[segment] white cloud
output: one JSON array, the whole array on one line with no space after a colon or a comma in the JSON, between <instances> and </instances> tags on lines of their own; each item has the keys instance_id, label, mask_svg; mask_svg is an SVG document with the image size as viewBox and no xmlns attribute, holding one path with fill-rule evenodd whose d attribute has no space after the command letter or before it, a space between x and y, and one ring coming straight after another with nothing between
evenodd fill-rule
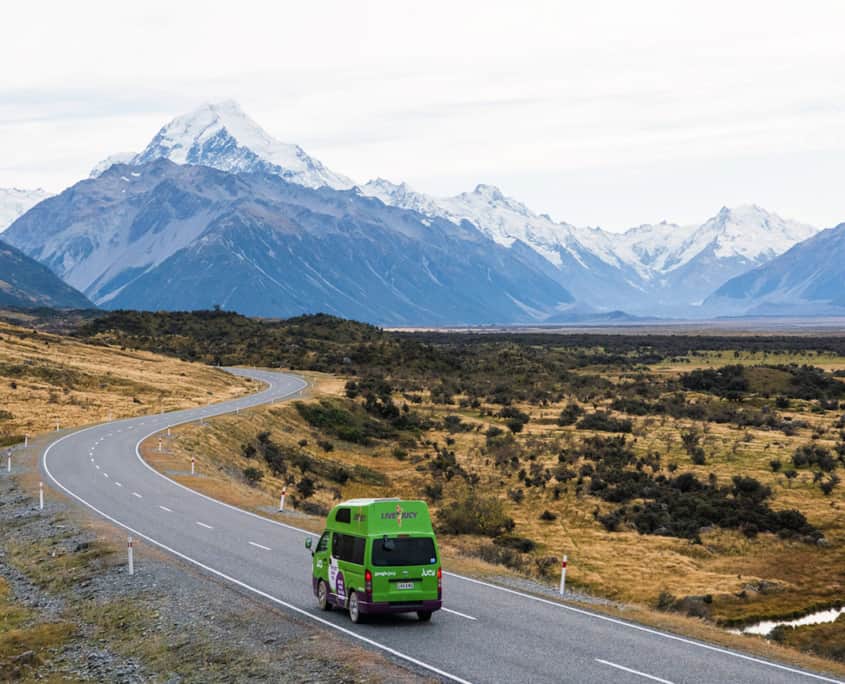
<instances>
[{"instance_id":1,"label":"white cloud","mask_svg":"<svg viewBox=\"0 0 845 684\"><path fill-rule=\"evenodd\" d=\"M684 222L702 220L724 204L753 201L802 220L828 226L845 218L845 207L829 176L845 151L845 43L840 39L845 7L841 2L637 2L462 3L324 2L303 6L242 0L236 4L199 2L4 4L5 35L0 50L0 88L0 185L63 187L86 175L93 163L113 152L142 147L165 121L207 99L236 98L248 113L278 138L300 144L331 167L362 181L374 176L407 180L422 190L442 194L459 192L478 182L490 182L559 219L614 228L665 218Z\"/></svg>"}]
</instances>

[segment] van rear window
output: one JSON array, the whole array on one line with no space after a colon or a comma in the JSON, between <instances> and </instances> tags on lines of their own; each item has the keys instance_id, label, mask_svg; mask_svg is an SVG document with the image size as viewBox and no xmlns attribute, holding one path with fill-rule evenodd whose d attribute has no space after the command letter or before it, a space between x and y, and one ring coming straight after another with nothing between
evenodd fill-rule
<instances>
[{"instance_id":1,"label":"van rear window","mask_svg":"<svg viewBox=\"0 0 845 684\"><path fill-rule=\"evenodd\" d=\"M436 563L436 554L433 540L429 537L394 537L387 540L387 545L384 538L374 539L372 550L372 562L374 566L401 566L428 565Z\"/></svg>"}]
</instances>

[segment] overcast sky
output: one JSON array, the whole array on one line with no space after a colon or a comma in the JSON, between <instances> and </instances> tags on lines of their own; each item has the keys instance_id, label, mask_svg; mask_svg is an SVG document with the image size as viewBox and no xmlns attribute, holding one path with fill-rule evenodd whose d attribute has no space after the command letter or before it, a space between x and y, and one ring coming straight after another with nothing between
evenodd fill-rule
<instances>
[{"instance_id":1,"label":"overcast sky","mask_svg":"<svg viewBox=\"0 0 845 684\"><path fill-rule=\"evenodd\" d=\"M332 168L362 182L376 176L406 181L420 191L452 195L488 182L555 219L616 230L663 219L700 224L722 206L753 202L788 217L827 227L845 221L842 169L845 153L845 1L832 1L588 2L310 2L46 2L3 2L0 46L0 186L43 187L55 192L86 176L96 162L114 152L140 150L166 121L209 100L235 98L249 115L280 140L297 143Z\"/></svg>"}]
</instances>

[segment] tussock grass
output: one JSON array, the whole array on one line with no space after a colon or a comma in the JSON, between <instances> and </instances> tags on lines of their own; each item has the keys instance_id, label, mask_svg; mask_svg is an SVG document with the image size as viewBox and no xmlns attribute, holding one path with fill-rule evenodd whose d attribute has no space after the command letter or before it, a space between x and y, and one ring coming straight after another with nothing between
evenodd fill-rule
<instances>
[{"instance_id":1,"label":"tussock grass","mask_svg":"<svg viewBox=\"0 0 845 684\"><path fill-rule=\"evenodd\" d=\"M25 434L34 435L55 429L57 420L62 428L79 426L116 418L178 409L236 397L253 389L255 385L211 367L158 356L152 353L84 343L69 337L38 332L0 323L0 446L22 441Z\"/></svg>"}]
</instances>

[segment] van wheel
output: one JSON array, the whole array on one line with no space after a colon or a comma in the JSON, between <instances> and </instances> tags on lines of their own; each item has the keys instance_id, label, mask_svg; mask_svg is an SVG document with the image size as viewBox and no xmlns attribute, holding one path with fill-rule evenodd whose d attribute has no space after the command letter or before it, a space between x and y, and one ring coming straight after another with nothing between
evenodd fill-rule
<instances>
[{"instance_id":1,"label":"van wheel","mask_svg":"<svg viewBox=\"0 0 845 684\"><path fill-rule=\"evenodd\" d=\"M330 611L332 608L328 598L328 588L325 581L319 580L317 588L317 596L319 608L324 611Z\"/></svg>"},{"instance_id":2,"label":"van wheel","mask_svg":"<svg viewBox=\"0 0 845 684\"><path fill-rule=\"evenodd\" d=\"M349 616L352 622L356 624L363 622L363 615L360 611L358 596L356 592L352 591L349 596L348 603Z\"/></svg>"},{"instance_id":3,"label":"van wheel","mask_svg":"<svg viewBox=\"0 0 845 684\"><path fill-rule=\"evenodd\" d=\"M427 622L431 620L432 615L432 611L422 610L417 611L418 620L421 622Z\"/></svg>"}]
</instances>

